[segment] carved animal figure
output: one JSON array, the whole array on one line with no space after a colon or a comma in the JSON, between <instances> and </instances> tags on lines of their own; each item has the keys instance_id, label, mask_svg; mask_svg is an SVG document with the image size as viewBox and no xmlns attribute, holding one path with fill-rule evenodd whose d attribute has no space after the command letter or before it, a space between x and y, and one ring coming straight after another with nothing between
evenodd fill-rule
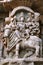
<instances>
[{"instance_id":1,"label":"carved animal figure","mask_svg":"<svg viewBox=\"0 0 43 65\"><path fill-rule=\"evenodd\" d=\"M35 54L36 52L36 56L38 56L39 52L39 48L40 48L39 44L43 43L42 42L40 38L36 36L29 36L31 37L26 40L25 38L20 39L23 40L19 43L15 43L16 45L16 55L18 58L19 52L19 47L21 46L23 48L27 48L28 47L36 49ZM19 30L18 32L15 32L18 37L19 33L18 35L19 32ZM9 30L7 33L7 37L9 32ZM10 30L9 27L8 29ZM6 30L5 31L6 33Z\"/></svg>"},{"instance_id":2,"label":"carved animal figure","mask_svg":"<svg viewBox=\"0 0 43 65\"><path fill-rule=\"evenodd\" d=\"M23 40L19 43L17 43L16 48L16 57L18 57L19 53L19 49L20 47L25 48L31 48L36 49L35 53L37 57L39 54L39 48L41 47L38 45L42 43L42 41L39 37L35 36L30 36L30 38L26 40L27 39L21 39Z\"/></svg>"}]
</instances>

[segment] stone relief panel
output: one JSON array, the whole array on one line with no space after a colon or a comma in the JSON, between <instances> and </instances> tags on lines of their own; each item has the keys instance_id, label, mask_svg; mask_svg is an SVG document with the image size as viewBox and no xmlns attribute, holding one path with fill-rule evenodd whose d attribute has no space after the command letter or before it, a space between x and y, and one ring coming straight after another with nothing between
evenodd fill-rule
<instances>
[{"instance_id":1,"label":"stone relief panel","mask_svg":"<svg viewBox=\"0 0 43 65\"><path fill-rule=\"evenodd\" d=\"M19 7L13 9L13 10L9 15L9 17L5 18L6 24L4 28L4 36L3 34L4 40L4 54L3 58L7 60L6 61L10 62L7 64L12 65L14 65L12 64L10 64L14 62L14 64L15 65L15 61L16 62L18 63L16 64L23 65L27 63L24 63L24 59L26 62L26 59L29 63L26 64L29 65L27 64L32 65L34 65L34 61L30 61L32 60L28 61L30 57L31 59L34 58L32 59L37 58L39 58L41 56L38 54L42 53L42 49L41 44L42 46L42 41L39 36L40 34L39 20L40 13L36 12L35 12L31 9L27 7L21 6Z\"/></svg>"}]
</instances>

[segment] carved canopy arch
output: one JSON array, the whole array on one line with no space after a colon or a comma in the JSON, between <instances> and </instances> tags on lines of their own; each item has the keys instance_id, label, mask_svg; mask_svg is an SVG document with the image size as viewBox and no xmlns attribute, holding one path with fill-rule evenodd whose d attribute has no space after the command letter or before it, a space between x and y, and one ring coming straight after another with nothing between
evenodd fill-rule
<instances>
[{"instance_id":1,"label":"carved canopy arch","mask_svg":"<svg viewBox=\"0 0 43 65\"><path fill-rule=\"evenodd\" d=\"M31 8L23 6L20 6L13 9L13 11L8 15L12 17L13 17L17 11L22 10L33 13L34 14L35 13Z\"/></svg>"}]
</instances>

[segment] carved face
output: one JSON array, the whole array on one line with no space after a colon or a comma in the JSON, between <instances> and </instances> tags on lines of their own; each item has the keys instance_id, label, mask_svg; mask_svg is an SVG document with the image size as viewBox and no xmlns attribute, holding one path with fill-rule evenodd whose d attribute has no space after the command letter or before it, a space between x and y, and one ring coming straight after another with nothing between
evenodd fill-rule
<instances>
[{"instance_id":1,"label":"carved face","mask_svg":"<svg viewBox=\"0 0 43 65\"><path fill-rule=\"evenodd\" d=\"M22 11L20 14L20 22L24 22L24 13Z\"/></svg>"},{"instance_id":2,"label":"carved face","mask_svg":"<svg viewBox=\"0 0 43 65\"><path fill-rule=\"evenodd\" d=\"M20 19L20 22L24 22L24 18L23 15Z\"/></svg>"},{"instance_id":3,"label":"carved face","mask_svg":"<svg viewBox=\"0 0 43 65\"><path fill-rule=\"evenodd\" d=\"M31 13L26 14L28 15L27 22L30 22L32 18L32 17Z\"/></svg>"}]
</instances>

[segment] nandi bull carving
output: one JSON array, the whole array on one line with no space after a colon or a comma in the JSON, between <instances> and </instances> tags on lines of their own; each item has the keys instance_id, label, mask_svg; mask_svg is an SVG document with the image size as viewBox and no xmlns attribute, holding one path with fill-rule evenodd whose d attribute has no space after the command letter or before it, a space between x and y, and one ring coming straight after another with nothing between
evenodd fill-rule
<instances>
[{"instance_id":1,"label":"nandi bull carving","mask_svg":"<svg viewBox=\"0 0 43 65\"><path fill-rule=\"evenodd\" d=\"M42 41L39 37L40 30L39 27L39 18L40 14L36 12L35 12L29 8L27 7L23 7L25 6L21 7L23 6L19 7L18 7L13 10L9 16L9 19L10 23L8 24L6 24L4 32L4 36L5 38L9 38L9 41L7 45L7 51L11 52L9 51L12 50L14 47L16 51L15 52L16 57L17 59L19 55L19 51L20 47L24 49L25 47L25 49L28 48L32 49L30 48L35 49L35 55L36 57L40 54L39 53L40 46L38 45L42 43ZM27 54L24 56L25 57ZM13 18L12 19L12 17L13 17Z\"/></svg>"}]
</instances>

